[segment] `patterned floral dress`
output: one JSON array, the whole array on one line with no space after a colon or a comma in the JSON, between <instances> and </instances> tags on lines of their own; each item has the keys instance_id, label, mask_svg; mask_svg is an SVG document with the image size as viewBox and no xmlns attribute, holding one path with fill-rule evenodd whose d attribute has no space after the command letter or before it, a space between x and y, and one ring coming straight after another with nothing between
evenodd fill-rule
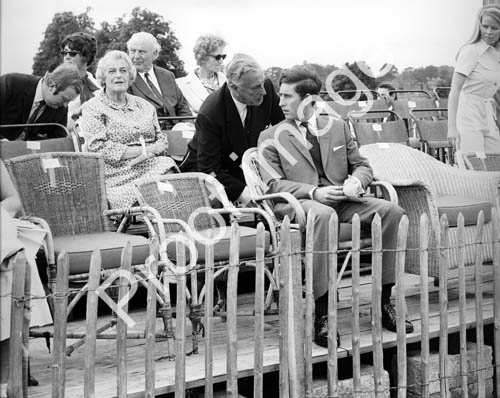
<instances>
[{"instance_id":1,"label":"patterned floral dress","mask_svg":"<svg viewBox=\"0 0 500 398\"><path fill-rule=\"evenodd\" d=\"M111 208L122 208L132 206L136 201L133 188L134 184L142 179L146 179L176 171L177 167L174 160L167 156L157 156L146 160L135 165L130 164L132 159L122 160L122 156L129 146L140 145L140 136L144 137L146 143L152 143L158 141L167 143L167 135L161 132L154 107L145 100L139 97L127 94L125 104L119 105L113 102L103 91L98 91L95 97L86 102L83 106L81 126L89 151L101 154L105 162L105 177L108 200Z\"/></svg>"}]
</instances>

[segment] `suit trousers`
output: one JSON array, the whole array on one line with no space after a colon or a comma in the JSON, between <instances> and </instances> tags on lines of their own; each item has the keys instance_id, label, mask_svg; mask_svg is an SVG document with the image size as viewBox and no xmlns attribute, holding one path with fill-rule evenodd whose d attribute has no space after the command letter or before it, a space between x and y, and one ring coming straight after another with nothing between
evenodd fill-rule
<instances>
[{"instance_id":1,"label":"suit trousers","mask_svg":"<svg viewBox=\"0 0 500 398\"><path fill-rule=\"evenodd\" d=\"M361 229L371 231L371 223L376 213L381 217L382 231L382 246L383 250L382 261L382 284L393 284L395 280L395 264L398 230L399 222L405 211L397 205L382 199L372 198L365 198L365 202L341 201L331 206L323 204L314 200L302 200L301 204L306 213L311 209L316 216L314 232L313 279L313 289L315 300L328 292L328 272L330 266L328 262L328 228L329 220L333 212L337 212L339 222L351 223L352 217L357 213L360 218Z\"/></svg>"}]
</instances>

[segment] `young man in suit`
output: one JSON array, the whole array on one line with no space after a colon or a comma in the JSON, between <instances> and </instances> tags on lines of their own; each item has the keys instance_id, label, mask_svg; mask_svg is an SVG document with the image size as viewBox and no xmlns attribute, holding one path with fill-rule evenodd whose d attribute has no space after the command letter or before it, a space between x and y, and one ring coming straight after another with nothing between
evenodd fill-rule
<instances>
[{"instance_id":1,"label":"young man in suit","mask_svg":"<svg viewBox=\"0 0 500 398\"><path fill-rule=\"evenodd\" d=\"M67 122L67 105L79 95L82 85L81 77L76 66L62 64L51 73L47 73L44 77L15 73L5 74L0 77L0 125L35 123L56 123L66 126ZM65 130L56 126L43 126L41 127L28 127L4 128L0 129L0 138L5 138L9 140L39 140L66 136Z\"/></svg>"},{"instance_id":2,"label":"young man in suit","mask_svg":"<svg viewBox=\"0 0 500 398\"><path fill-rule=\"evenodd\" d=\"M260 164L263 178L268 187L268 193L281 192L290 192L298 199L306 212L312 209L316 216L314 239L314 270L313 287L315 299L315 340L318 345L327 347L328 323L327 315L328 301L328 256L327 252L328 222L333 212L337 212L340 222L350 222L355 213L359 214L362 228L370 228L373 217L378 213L382 221L383 260L382 281L382 326L396 332L396 313L390 298L395 276L395 252L399 222L405 210L385 200L373 198L358 199L373 179L373 172L366 158L361 156L346 124L329 116L317 116L315 109L315 98L321 90L321 81L317 73L305 67L299 66L284 72L280 79L280 105L287 119L261 133L259 140ZM277 214L293 216L288 205L278 202L275 207ZM413 325L407 320L406 331L413 332Z\"/></svg>"},{"instance_id":3,"label":"young man in suit","mask_svg":"<svg viewBox=\"0 0 500 398\"><path fill-rule=\"evenodd\" d=\"M283 120L284 116L279 106L279 101L272 83L265 78L263 70L252 57L244 54L236 54L228 65L226 73L227 82L218 90L209 95L200 108L196 121L196 132L188 147L188 152L181 166L181 171L198 171L214 175L224 186L229 199L241 206L245 206L251 199L240 165L243 154L246 149L256 146L260 132L271 125L275 125Z\"/></svg>"},{"instance_id":4,"label":"young man in suit","mask_svg":"<svg viewBox=\"0 0 500 398\"><path fill-rule=\"evenodd\" d=\"M143 98L150 102L156 109L158 117L179 116L192 116L189 106L175 80L175 75L171 72L163 68L157 66L153 66L153 61L157 59L161 49L160 45L154 36L146 32L139 32L132 35L127 43L128 53L133 63L137 70L137 76L134 82L130 87L128 91L129 93ZM164 129L171 129L175 125L175 121L169 120L159 123Z\"/></svg>"}]
</instances>

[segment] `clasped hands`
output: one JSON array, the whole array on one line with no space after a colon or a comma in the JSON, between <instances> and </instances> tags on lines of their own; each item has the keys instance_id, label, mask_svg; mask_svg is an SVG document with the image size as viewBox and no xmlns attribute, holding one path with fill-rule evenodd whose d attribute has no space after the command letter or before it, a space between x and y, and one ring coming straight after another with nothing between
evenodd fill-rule
<instances>
[{"instance_id":1,"label":"clasped hands","mask_svg":"<svg viewBox=\"0 0 500 398\"><path fill-rule=\"evenodd\" d=\"M327 205L331 205L341 201L350 200L354 200L359 201L361 196L365 193L360 181L354 177L348 177L344 182L342 186L338 186L334 185L317 188L314 192L313 195L314 200Z\"/></svg>"}]
</instances>

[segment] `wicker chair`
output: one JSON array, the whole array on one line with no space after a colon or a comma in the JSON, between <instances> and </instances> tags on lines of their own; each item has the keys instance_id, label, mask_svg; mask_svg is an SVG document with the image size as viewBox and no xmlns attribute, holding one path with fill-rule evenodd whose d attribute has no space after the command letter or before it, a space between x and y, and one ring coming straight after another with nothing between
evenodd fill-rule
<instances>
[{"instance_id":1,"label":"wicker chair","mask_svg":"<svg viewBox=\"0 0 500 398\"><path fill-rule=\"evenodd\" d=\"M463 171L445 164L422 152L399 144L386 143L363 146L359 151L369 160L377 179L388 182L394 186L397 192L400 206L406 210L410 222L406 260L406 272L419 274L419 253L417 249L419 244L419 222L421 214L427 213L432 229L430 247L439 247L439 233L440 229L439 218L442 213L447 214L450 224L448 235L451 249L449 252L450 268L458 268L458 259L456 217L458 211L468 212L471 221L465 225L465 264L469 265L474 263L476 231L477 208L483 209L485 213L491 212L491 206L498 206L500 173L489 173L469 171ZM439 276L438 252L435 248L429 251L429 276ZM483 238L485 242L492 242L492 221L485 223ZM484 251L483 261L492 260L493 249L491 243L483 245ZM488 213L484 218L488 221Z\"/></svg>"},{"instance_id":2,"label":"wicker chair","mask_svg":"<svg viewBox=\"0 0 500 398\"><path fill-rule=\"evenodd\" d=\"M216 285L219 297L214 312L220 311L225 305L225 288L224 273L228 265L230 249L230 230L222 216L230 216L231 221L238 221L235 217L246 214L254 214L260 216L265 222L267 228L265 240L267 257L276 264L278 259L276 255L278 248L276 232L273 226L273 220L263 211L257 208L236 209L228 199L222 186L216 179L209 175L202 173L182 173L167 175L142 181L136 185L136 194L139 204L149 206L157 210L162 219L165 230L165 237L161 240L161 249L173 263L176 258L176 244L169 244L173 235L186 237L188 241L194 243L196 250L196 258L188 258L189 266L195 273L205 265L205 245L208 240L214 242L214 254ZM255 255L256 228L240 226L240 248L239 253L240 265L252 265ZM187 292L192 296L196 294L194 302L199 307L204 298L205 290L200 282L197 291ZM271 281L270 292L266 303L268 308L271 304L272 298L276 296L277 287L268 269L267 274ZM215 208L211 206L215 199L222 204L222 208ZM203 281L203 275L200 275L199 281Z\"/></svg>"},{"instance_id":3,"label":"wicker chair","mask_svg":"<svg viewBox=\"0 0 500 398\"><path fill-rule=\"evenodd\" d=\"M54 152L21 156L4 161L22 201L24 214L40 217L46 220L53 236L54 247L53 254L49 256L49 288L55 284L56 266L54 259L64 250L69 256L69 283L80 285L87 281L92 251L97 248L101 250L102 262L102 278L109 276L114 270L120 267L120 258L122 249L129 240L132 245L132 266L142 265L149 254L149 241L146 237L118 232L111 232L109 216L128 216L141 213L145 218L155 212L151 209L137 207L125 210L108 210L104 178L104 161L99 155L88 153ZM68 315L79 298L85 293L81 290L68 306Z\"/></svg>"},{"instance_id":4,"label":"wicker chair","mask_svg":"<svg viewBox=\"0 0 500 398\"><path fill-rule=\"evenodd\" d=\"M466 168L470 170L483 171L500 171L500 153L487 153L484 158L478 158L475 153L463 153L462 155Z\"/></svg>"},{"instance_id":5,"label":"wicker chair","mask_svg":"<svg viewBox=\"0 0 500 398\"><path fill-rule=\"evenodd\" d=\"M270 215L278 226L281 220L278 220L273 211L274 206L273 201L277 200L289 202L293 207L295 215L295 224L291 224L305 234L306 222L306 215L298 200L291 194L287 192L283 192L270 194L265 193L267 189L261 177L257 148L250 148L243 154L242 165L246 182L252 196L252 200ZM351 255L350 249L352 249L352 225L348 223L341 223L339 227L339 236L338 251L347 253L338 276L339 282L349 262ZM394 189L391 185L384 182L375 182L371 185L370 189L373 195L378 190L377 195L397 204L397 195ZM371 238L369 232L361 230L361 235L360 248L365 249L371 247Z\"/></svg>"},{"instance_id":6,"label":"wicker chair","mask_svg":"<svg viewBox=\"0 0 500 398\"><path fill-rule=\"evenodd\" d=\"M348 116L351 123L359 146L381 142L386 142L409 143L409 138L405 124L397 114L389 110L368 110L370 111L349 112ZM380 122L371 122L375 118L390 118L390 121Z\"/></svg>"}]
</instances>

